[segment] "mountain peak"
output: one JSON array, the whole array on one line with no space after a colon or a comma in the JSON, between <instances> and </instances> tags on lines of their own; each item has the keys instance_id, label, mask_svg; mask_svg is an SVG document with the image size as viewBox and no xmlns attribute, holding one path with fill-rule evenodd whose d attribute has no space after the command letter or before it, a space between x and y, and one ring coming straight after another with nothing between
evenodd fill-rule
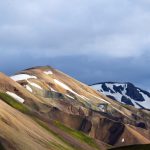
<instances>
[{"instance_id":1,"label":"mountain peak","mask_svg":"<svg viewBox=\"0 0 150 150\"><path fill-rule=\"evenodd\" d=\"M130 82L102 82L100 83L91 85L91 87L92 87L101 93L109 97L114 100L116 100L125 104L133 106L137 108L141 108L150 109L150 93L137 87L133 84Z\"/></svg>"},{"instance_id":2,"label":"mountain peak","mask_svg":"<svg viewBox=\"0 0 150 150\"><path fill-rule=\"evenodd\" d=\"M43 70L52 69L52 67L48 65L44 66L37 66L25 69L24 71L28 70L39 69Z\"/></svg>"}]
</instances>

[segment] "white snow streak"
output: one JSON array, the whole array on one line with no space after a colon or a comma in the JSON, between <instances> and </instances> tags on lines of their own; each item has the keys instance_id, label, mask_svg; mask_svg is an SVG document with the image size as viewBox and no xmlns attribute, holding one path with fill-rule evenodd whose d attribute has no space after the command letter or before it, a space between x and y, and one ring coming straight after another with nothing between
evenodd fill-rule
<instances>
[{"instance_id":1,"label":"white snow streak","mask_svg":"<svg viewBox=\"0 0 150 150\"><path fill-rule=\"evenodd\" d=\"M57 92L57 91L50 87L51 91L56 92Z\"/></svg>"},{"instance_id":2,"label":"white snow streak","mask_svg":"<svg viewBox=\"0 0 150 150\"><path fill-rule=\"evenodd\" d=\"M66 96L72 99L73 99L75 98L69 95L67 93Z\"/></svg>"},{"instance_id":3,"label":"white snow streak","mask_svg":"<svg viewBox=\"0 0 150 150\"><path fill-rule=\"evenodd\" d=\"M54 79L54 82L66 90L70 91L71 92L81 98L85 100L87 100L87 98L85 99L86 98L80 95L74 91L69 87L67 85L56 79Z\"/></svg>"},{"instance_id":4,"label":"white snow streak","mask_svg":"<svg viewBox=\"0 0 150 150\"><path fill-rule=\"evenodd\" d=\"M16 100L21 103L24 103L25 100L20 97L14 93L7 91L6 93L12 97Z\"/></svg>"},{"instance_id":5,"label":"white snow streak","mask_svg":"<svg viewBox=\"0 0 150 150\"><path fill-rule=\"evenodd\" d=\"M27 85L25 86L28 91L32 92L32 90L30 86Z\"/></svg>"},{"instance_id":6,"label":"white snow streak","mask_svg":"<svg viewBox=\"0 0 150 150\"><path fill-rule=\"evenodd\" d=\"M37 88L42 90L41 86L40 86L35 83L28 81L29 84Z\"/></svg>"}]
</instances>

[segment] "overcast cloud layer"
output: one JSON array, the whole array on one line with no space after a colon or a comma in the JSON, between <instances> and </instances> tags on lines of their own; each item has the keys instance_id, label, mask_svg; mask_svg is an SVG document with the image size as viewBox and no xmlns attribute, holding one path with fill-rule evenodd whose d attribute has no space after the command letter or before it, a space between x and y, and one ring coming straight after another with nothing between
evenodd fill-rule
<instances>
[{"instance_id":1,"label":"overcast cloud layer","mask_svg":"<svg viewBox=\"0 0 150 150\"><path fill-rule=\"evenodd\" d=\"M33 66L42 65L51 65L61 70L86 83L90 84L95 82L108 81L130 81L146 89L150 89L150 71L149 67L150 59L150 0L20 0L6 0L4 1L0 0L0 47L1 57L0 61L1 63L0 70L8 74L12 74L18 70Z\"/></svg>"}]
</instances>

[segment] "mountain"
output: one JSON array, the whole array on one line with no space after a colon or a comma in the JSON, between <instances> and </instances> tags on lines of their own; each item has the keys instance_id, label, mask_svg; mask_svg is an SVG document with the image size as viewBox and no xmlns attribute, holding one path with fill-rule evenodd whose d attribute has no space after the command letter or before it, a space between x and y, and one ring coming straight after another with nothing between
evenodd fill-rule
<instances>
[{"instance_id":1,"label":"mountain","mask_svg":"<svg viewBox=\"0 0 150 150\"><path fill-rule=\"evenodd\" d=\"M114 100L116 100L122 103L133 106L136 108L149 109L150 109L150 93L135 86L131 83L127 82L126 83L108 82L101 82L103 83L99 83L91 85L91 87L110 98Z\"/></svg>"},{"instance_id":2,"label":"mountain","mask_svg":"<svg viewBox=\"0 0 150 150\"><path fill-rule=\"evenodd\" d=\"M105 150L109 148L116 147L139 144L150 144L150 111L136 108L131 106L125 105L106 96L86 85L59 71L49 66L45 66L43 67L36 67L17 72L16 74L10 77L9 77L0 72L0 149L11 150L29 150L27 149L36 150L61 150Z\"/></svg>"}]
</instances>

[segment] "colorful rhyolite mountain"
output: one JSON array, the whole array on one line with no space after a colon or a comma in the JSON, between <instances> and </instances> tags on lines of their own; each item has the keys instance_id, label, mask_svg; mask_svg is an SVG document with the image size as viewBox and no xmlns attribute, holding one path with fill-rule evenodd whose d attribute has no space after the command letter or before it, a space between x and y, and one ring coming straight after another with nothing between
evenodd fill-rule
<instances>
[{"instance_id":1,"label":"colorful rhyolite mountain","mask_svg":"<svg viewBox=\"0 0 150 150\"><path fill-rule=\"evenodd\" d=\"M135 86L131 83L127 82L127 83L107 82L103 82L101 83L93 84L91 87L110 98L114 100L116 100L122 103L133 106L137 108L141 108L150 109L150 93Z\"/></svg>"},{"instance_id":2,"label":"colorful rhyolite mountain","mask_svg":"<svg viewBox=\"0 0 150 150\"><path fill-rule=\"evenodd\" d=\"M88 86L49 66L44 67L36 67L21 71L10 77L9 77L0 72L0 149L9 150L77 150L105 150L114 147L139 144L150 144L150 113L148 110L138 109L132 106L123 104L108 97L100 93Z\"/></svg>"}]
</instances>

